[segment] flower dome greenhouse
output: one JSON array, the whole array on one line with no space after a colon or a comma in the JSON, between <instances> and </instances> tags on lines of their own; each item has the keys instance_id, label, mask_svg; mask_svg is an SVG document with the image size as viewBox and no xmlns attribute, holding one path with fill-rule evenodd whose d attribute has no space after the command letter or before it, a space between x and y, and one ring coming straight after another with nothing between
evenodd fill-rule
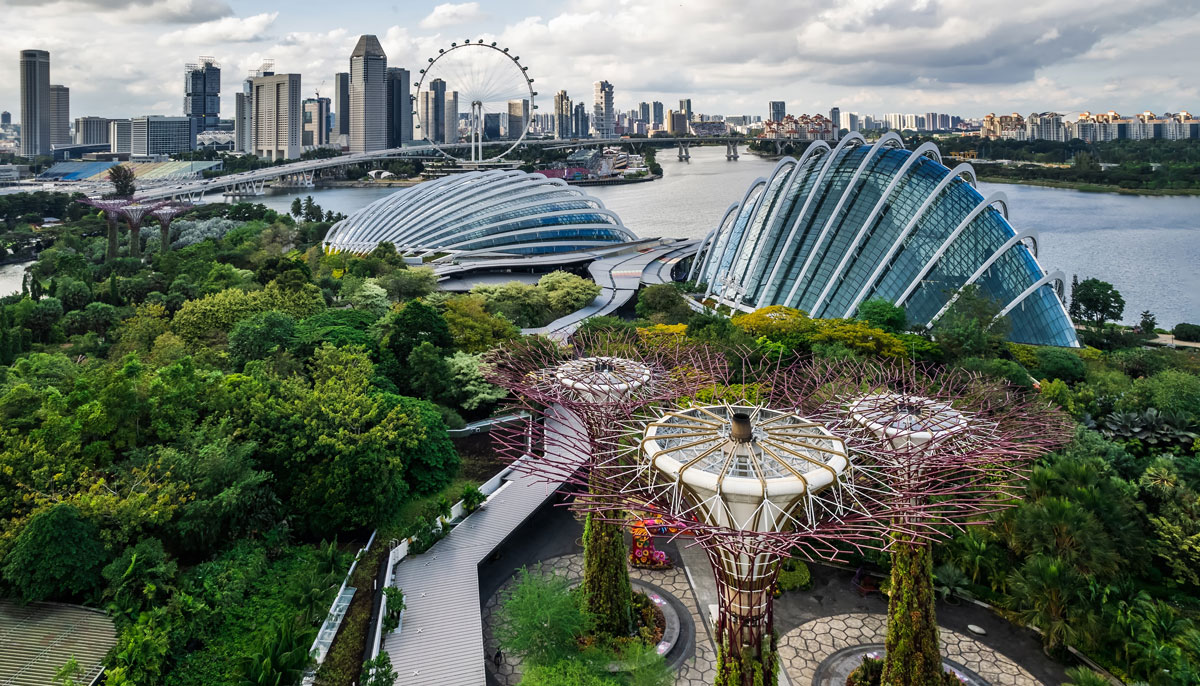
<instances>
[{"instance_id":1,"label":"flower dome greenhouse","mask_svg":"<svg viewBox=\"0 0 1200 686\"><path fill-rule=\"evenodd\" d=\"M1077 347L1076 335L1061 299L1062 274L1044 272L1036 259L1037 241L1033 231L1016 232L1007 220L1007 202L1003 192L984 196L975 189L975 173L968 163L947 169L932 142L908 152L899 136L889 132L872 145L853 132L832 148L823 141L814 142L799 159L782 158L768 179L756 179L740 202L729 208L719 225L704 238L689 278L707 284L708 295L745 312L772 304L793 307L823 318L851 317L862 302L879 296L906 308L909 323L930 326L948 310L961 287L976 284L981 294L1001 303L1001 314L1011 318L1011 341Z\"/></svg>"},{"instance_id":2,"label":"flower dome greenhouse","mask_svg":"<svg viewBox=\"0 0 1200 686\"><path fill-rule=\"evenodd\" d=\"M325 241L330 250L365 254L383 242L392 243L400 253L421 255L442 252L467 252L530 255L577 250L595 246L636 240L636 236L622 225L620 219L597 199L559 180L515 170L494 170L455 174L399 191L374 202L334 225Z\"/></svg>"}]
</instances>

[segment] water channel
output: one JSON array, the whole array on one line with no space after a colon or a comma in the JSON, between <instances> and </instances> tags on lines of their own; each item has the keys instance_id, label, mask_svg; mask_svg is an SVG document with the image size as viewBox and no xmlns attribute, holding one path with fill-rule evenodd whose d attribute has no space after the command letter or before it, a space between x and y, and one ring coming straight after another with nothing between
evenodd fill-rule
<instances>
[{"instance_id":1,"label":"water channel","mask_svg":"<svg viewBox=\"0 0 1200 686\"><path fill-rule=\"evenodd\" d=\"M1093 193L1020 185L980 183L980 192L1004 191L1009 199L1010 220L1018 230L1029 228L1039 232L1040 261L1047 270L1061 269L1069 282L1072 273L1083 279L1091 276L1112 282L1126 300L1124 321L1136 322L1142 309L1156 313L1160 326L1170 327L1181 321L1200 322L1200 196L1159 197ZM643 236L702 237L718 222L728 206L738 201L754 178L769 176L776 162L746 153L737 161L725 161L723 147L692 148L690 162L679 162L671 150L663 150L658 158L664 169L664 179L647 183L586 189L618 214L630 229ZM312 195L321 208L348 214L394 191L384 188L327 188L302 190L299 195ZM22 266L0 266L0 294L20 290ZM279 211L287 211L297 192L275 192L258 200Z\"/></svg>"}]
</instances>

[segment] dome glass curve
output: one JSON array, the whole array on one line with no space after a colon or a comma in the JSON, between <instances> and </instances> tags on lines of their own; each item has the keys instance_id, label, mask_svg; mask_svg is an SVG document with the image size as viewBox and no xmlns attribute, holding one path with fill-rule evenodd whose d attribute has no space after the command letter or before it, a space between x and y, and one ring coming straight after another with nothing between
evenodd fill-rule
<instances>
[{"instance_id":1,"label":"dome glass curve","mask_svg":"<svg viewBox=\"0 0 1200 686\"><path fill-rule=\"evenodd\" d=\"M455 174L407 188L369 204L333 226L325 240L328 250L366 254L383 242L392 243L401 254L420 255L451 252L532 255L578 250L637 239L614 212L606 209L601 201L560 180L516 170L491 170Z\"/></svg>"},{"instance_id":2,"label":"dome glass curve","mask_svg":"<svg viewBox=\"0 0 1200 686\"><path fill-rule=\"evenodd\" d=\"M1001 192L984 197L975 187L975 171L966 163L948 169L932 142L909 152L894 132L871 144L853 132L832 148L822 140L812 144L799 159L783 157L769 178L757 180L704 239L689 278L707 285L707 295L745 312L774 304L796 308L820 318L852 317L862 301L881 297L905 308L909 324L930 327L946 312L964 285L977 284L980 294L997 302L1012 324L1009 338L1015 342L1074 347L1079 345L1062 300L1062 273L1047 274L1037 261L1037 234L1017 231L1007 221L1007 200Z\"/></svg>"}]
</instances>

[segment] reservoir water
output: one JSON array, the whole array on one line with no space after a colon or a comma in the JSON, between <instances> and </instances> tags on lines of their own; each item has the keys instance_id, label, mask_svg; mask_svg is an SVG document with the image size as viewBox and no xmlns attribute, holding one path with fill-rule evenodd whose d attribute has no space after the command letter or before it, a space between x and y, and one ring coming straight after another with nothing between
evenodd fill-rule
<instances>
[{"instance_id":1,"label":"reservoir water","mask_svg":"<svg viewBox=\"0 0 1200 686\"><path fill-rule=\"evenodd\" d=\"M1009 199L1010 222L1019 230L1029 228L1039 232L1039 260L1047 270L1063 270L1069 283L1073 273L1084 279L1092 276L1113 283L1126 300L1124 321L1134 323L1145 308L1156 314L1160 325L1168 328L1181 321L1200 322L1200 196L1141 196L1083 192L1030 186L980 183L980 192L1004 191ZM718 222L728 206L739 201L753 179L769 176L776 162L746 153L737 161L725 161L723 147L692 148L690 162L679 162L671 149L659 152L658 160L664 169L664 179L646 183L586 189L619 215L628 228L643 236L702 237ZM301 191L299 195L312 195L322 209L348 213L394 191L381 188L332 188ZM278 211L287 211L296 192L267 195L259 200Z\"/></svg>"}]
</instances>

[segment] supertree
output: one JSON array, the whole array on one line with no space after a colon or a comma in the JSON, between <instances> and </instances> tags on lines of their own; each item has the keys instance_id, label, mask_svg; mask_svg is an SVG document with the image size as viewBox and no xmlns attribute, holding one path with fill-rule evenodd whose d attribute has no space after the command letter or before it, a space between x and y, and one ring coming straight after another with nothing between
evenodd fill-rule
<instances>
[{"instance_id":1,"label":"supertree","mask_svg":"<svg viewBox=\"0 0 1200 686\"><path fill-rule=\"evenodd\" d=\"M782 390L802 408L843 437L851 451L873 449L883 456L886 477L897 493L908 493L910 500L893 521L889 547L892 562L883 684L900 686L958 682L943 673L934 603L931 543L967 525L987 524L992 513L1018 502L1022 483L1036 459L1069 440L1071 426L1064 415L1033 395L965 371L901 363L873 361L860 363L809 362L798 376L799 383Z\"/></svg>"},{"instance_id":2,"label":"supertree","mask_svg":"<svg viewBox=\"0 0 1200 686\"><path fill-rule=\"evenodd\" d=\"M129 256L140 258L141 254L140 231L142 223L146 215L164 206L168 202L149 202L142 200L134 199L127 202L119 211L126 221L130 231Z\"/></svg>"},{"instance_id":3,"label":"supertree","mask_svg":"<svg viewBox=\"0 0 1200 686\"><path fill-rule=\"evenodd\" d=\"M110 262L118 256L119 237L117 221L121 210L132 201L126 198L107 198L103 199L89 198L80 198L78 202L94 207L103 211L108 226L107 237L107 245L105 261Z\"/></svg>"},{"instance_id":4,"label":"supertree","mask_svg":"<svg viewBox=\"0 0 1200 686\"><path fill-rule=\"evenodd\" d=\"M493 431L501 452L514 458L517 468L550 479L572 483L585 490L574 502L585 510L583 599L589 611L597 617L598 631L617 637L632 633L632 592L626 566L627 554L620 517L600 518L586 505L598 496L592 468L612 451L614 435L639 407L693 393L723 374L724 361L718 354L680 338L644 340L634 334L578 333L565 345L534 336L506 345L491 355L486 366L489 380L513 393L516 405L528 413L530 420L526 427ZM541 449L535 459L526 458L536 433Z\"/></svg>"},{"instance_id":5,"label":"supertree","mask_svg":"<svg viewBox=\"0 0 1200 686\"><path fill-rule=\"evenodd\" d=\"M170 243L170 226L174 218L185 212L193 206L189 203L172 202L161 205L151 212L159 222L160 230L160 252L165 253L169 251Z\"/></svg>"}]
</instances>

